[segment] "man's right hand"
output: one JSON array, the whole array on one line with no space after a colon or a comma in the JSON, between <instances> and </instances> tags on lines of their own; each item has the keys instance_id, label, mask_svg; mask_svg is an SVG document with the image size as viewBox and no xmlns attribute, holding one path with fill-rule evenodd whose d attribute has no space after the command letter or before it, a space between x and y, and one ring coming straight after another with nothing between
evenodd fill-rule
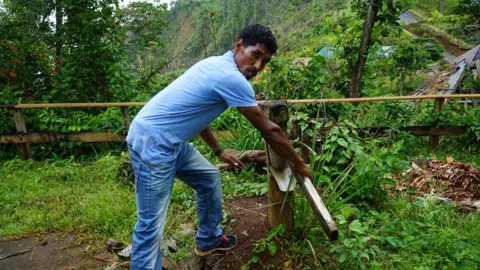
<instances>
[{"instance_id":1,"label":"man's right hand","mask_svg":"<svg viewBox=\"0 0 480 270\"><path fill-rule=\"evenodd\" d=\"M313 180L313 178L310 170L308 166L303 162L301 165L293 166L293 173L297 172L304 176L305 176Z\"/></svg>"},{"instance_id":2,"label":"man's right hand","mask_svg":"<svg viewBox=\"0 0 480 270\"><path fill-rule=\"evenodd\" d=\"M250 107L238 107L238 109L243 116L245 116L260 133L272 150L282 157L288 160L294 164L292 170L312 179L311 173L308 167L301 158L295 151L288 138L278 125L268 120L267 118L257 105Z\"/></svg>"}]
</instances>

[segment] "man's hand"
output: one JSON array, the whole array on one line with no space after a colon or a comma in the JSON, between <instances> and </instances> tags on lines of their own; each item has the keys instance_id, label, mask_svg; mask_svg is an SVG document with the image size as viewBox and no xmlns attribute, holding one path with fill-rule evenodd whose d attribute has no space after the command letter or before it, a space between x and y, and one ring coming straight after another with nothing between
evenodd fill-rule
<instances>
[{"instance_id":1,"label":"man's hand","mask_svg":"<svg viewBox=\"0 0 480 270\"><path fill-rule=\"evenodd\" d=\"M254 106L252 107L238 107L238 109L242 115L246 117L252 124L259 131L273 151L275 151L277 154L291 162L292 172L297 172L312 179L312 176L309 168L295 151L288 138L279 126L268 120L258 106Z\"/></svg>"},{"instance_id":2,"label":"man's hand","mask_svg":"<svg viewBox=\"0 0 480 270\"><path fill-rule=\"evenodd\" d=\"M218 155L218 157L221 161L230 165L236 169L246 169L246 168L242 161L237 158L237 151L226 149L228 150L225 150Z\"/></svg>"},{"instance_id":3,"label":"man's hand","mask_svg":"<svg viewBox=\"0 0 480 270\"><path fill-rule=\"evenodd\" d=\"M313 178L309 168L303 161L300 166L292 166L292 170L294 174L295 173L297 172L304 176L305 176L313 180Z\"/></svg>"}]
</instances>

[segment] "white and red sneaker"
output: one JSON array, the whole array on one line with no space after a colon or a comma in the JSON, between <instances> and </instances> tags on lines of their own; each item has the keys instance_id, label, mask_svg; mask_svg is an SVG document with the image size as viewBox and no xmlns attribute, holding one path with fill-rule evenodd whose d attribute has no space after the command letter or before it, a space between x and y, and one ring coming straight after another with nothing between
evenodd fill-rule
<instances>
[{"instance_id":1,"label":"white and red sneaker","mask_svg":"<svg viewBox=\"0 0 480 270\"><path fill-rule=\"evenodd\" d=\"M212 253L216 251L225 251L233 249L238 243L238 238L234 235L223 235L221 241L217 247L209 250L200 250L199 248L195 247L195 253L199 256L204 256Z\"/></svg>"}]
</instances>

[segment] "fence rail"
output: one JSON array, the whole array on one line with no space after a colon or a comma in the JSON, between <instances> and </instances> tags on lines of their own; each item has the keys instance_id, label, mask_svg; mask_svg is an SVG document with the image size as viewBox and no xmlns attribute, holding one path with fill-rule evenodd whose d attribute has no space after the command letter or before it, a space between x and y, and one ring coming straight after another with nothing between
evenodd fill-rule
<instances>
[{"instance_id":1,"label":"fence rail","mask_svg":"<svg viewBox=\"0 0 480 270\"><path fill-rule=\"evenodd\" d=\"M434 95L412 96L396 96L380 97L358 98L338 98L310 99L290 100L286 100L288 104L305 104L328 103L348 103L371 102L390 101L413 100L445 99L463 98L472 99L480 99L480 94L451 94L447 95ZM147 102L113 102L109 103L52 103L30 104L0 104L0 108L19 109L48 108L69 108L92 107L125 107L144 106ZM266 101L259 100L258 103L262 103Z\"/></svg>"},{"instance_id":2,"label":"fence rail","mask_svg":"<svg viewBox=\"0 0 480 270\"><path fill-rule=\"evenodd\" d=\"M105 132L77 132L73 133L35 132L27 133L26 127L23 114L23 109L54 108L77 108L100 107L119 107L122 119L122 125L128 130L130 124L130 120L128 112L128 107L141 106L145 105L145 102L115 102L111 103L56 103L34 104L0 104L0 108L4 108L12 110L16 125L17 133L11 134L0 134L0 143L5 144L21 144L22 156L25 160L31 158L30 143L69 142L123 142L126 134ZM422 100L435 99L435 104L433 113L437 113L441 111L446 100L459 98L466 99L480 99L480 94L459 94L457 95L436 95L414 96L371 97L369 98L344 98L322 99L287 100L287 104L311 104L334 103L349 103L372 102L414 100ZM430 148L434 149L438 146L439 136L457 136L466 132L467 127L441 127L437 128L438 121L434 121L431 126L423 126L403 127L399 129L408 132L415 136L430 136ZM388 129L388 127L367 128L371 131L382 132ZM231 136L232 132L216 132L219 137ZM257 101L260 105L266 101Z\"/></svg>"}]
</instances>

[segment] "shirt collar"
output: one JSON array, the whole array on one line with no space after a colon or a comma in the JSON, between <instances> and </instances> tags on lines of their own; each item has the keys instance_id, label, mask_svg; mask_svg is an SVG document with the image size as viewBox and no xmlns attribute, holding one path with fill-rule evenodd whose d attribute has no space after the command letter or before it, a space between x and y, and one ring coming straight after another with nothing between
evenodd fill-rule
<instances>
[{"instance_id":1,"label":"shirt collar","mask_svg":"<svg viewBox=\"0 0 480 270\"><path fill-rule=\"evenodd\" d=\"M232 51L230 50L226 52L223 56L227 58L229 60L234 61L234 56Z\"/></svg>"}]
</instances>

